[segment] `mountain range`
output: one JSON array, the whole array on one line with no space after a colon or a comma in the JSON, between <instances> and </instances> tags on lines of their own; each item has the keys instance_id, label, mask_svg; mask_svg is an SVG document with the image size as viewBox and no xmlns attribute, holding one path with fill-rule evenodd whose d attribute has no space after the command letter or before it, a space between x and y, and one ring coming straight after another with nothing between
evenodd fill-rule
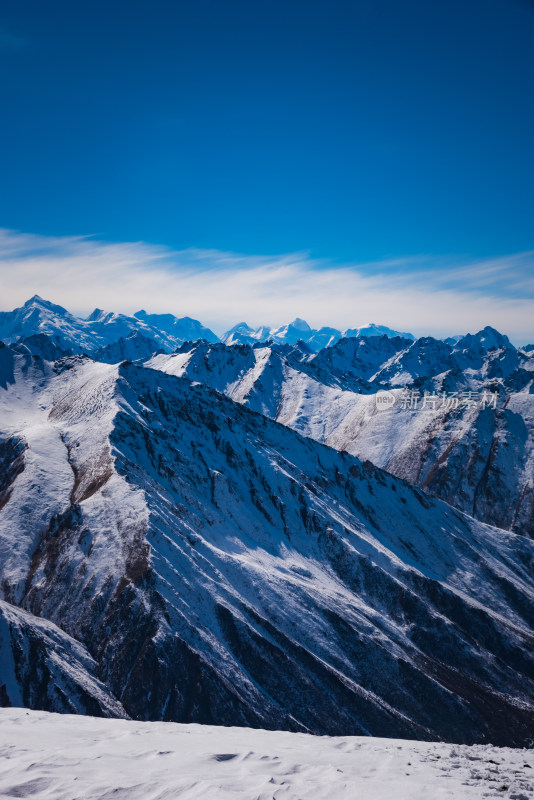
<instances>
[{"instance_id":1,"label":"mountain range","mask_svg":"<svg viewBox=\"0 0 534 800\"><path fill-rule=\"evenodd\" d=\"M384 337L403 338L414 342L416 337L410 333L396 331L388 327L371 323L363 326L341 330L331 327L311 328L306 321L299 318L288 324L279 327L263 326L253 329L243 321L219 336L200 322L189 317L179 318L171 314L150 314L142 309L131 316L96 309L86 318L77 317L60 306L35 295L19 308L6 312L0 312L0 340L12 344L36 335L45 334L59 347L72 353L93 353L102 348L137 334L153 342L152 347L170 353L186 341L194 342L202 340L212 343L221 342L228 345L269 343L294 345L300 342L306 345L311 352L317 352L344 339ZM443 340L453 346L467 337L460 335ZM523 350L534 350L534 345L526 345Z\"/></svg>"},{"instance_id":2,"label":"mountain range","mask_svg":"<svg viewBox=\"0 0 534 800\"><path fill-rule=\"evenodd\" d=\"M38 334L50 335L59 346L75 352L92 352L137 332L152 340L163 350L170 352L185 341L205 340L209 342L218 342L219 338L210 330L197 321L188 317L178 318L171 314L149 314L142 309L131 316L95 309L86 319L75 316L62 307L35 295L21 307L9 312L0 312L0 340L10 343ZM331 328L312 329L304 320L296 319L290 324L276 328L265 326L255 329L250 328L246 323L241 323L228 331L220 338L226 344L239 344L272 341L278 343L294 344L299 340L305 341L312 350L316 351L345 337L383 335L394 336L400 334L382 326L370 325L342 331ZM402 334L409 338L415 338L410 334Z\"/></svg>"},{"instance_id":3,"label":"mountain range","mask_svg":"<svg viewBox=\"0 0 534 800\"><path fill-rule=\"evenodd\" d=\"M312 355L298 346L228 346L207 343L185 344L174 355L156 354L146 365L208 385L240 403L324 444L366 459L485 522L534 537L534 358L532 352L518 351L506 337L491 329L485 329L475 336L466 336L453 345L426 337L413 342L402 338L373 337L341 340L335 345ZM376 392L388 390L396 403L385 412L377 407Z\"/></svg>"},{"instance_id":4,"label":"mountain range","mask_svg":"<svg viewBox=\"0 0 534 800\"><path fill-rule=\"evenodd\" d=\"M312 329L305 320L298 318L291 323L277 328L265 326L253 329L244 322L240 323L229 330L221 337L221 341L227 345L242 344L250 344L270 342L278 344L295 344L299 341L306 343L311 350L315 352L333 345L341 339L346 338L380 336L384 335L389 337L402 336L409 339L416 339L413 335L408 333L402 334L389 328L372 324L342 331L331 327L323 327L319 329Z\"/></svg>"},{"instance_id":5,"label":"mountain range","mask_svg":"<svg viewBox=\"0 0 534 800\"><path fill-rule=\"evenodd\" d=\"M72 352L90 352L106 346L133 333L139 333L152 340L165 351L169 352L185 341L201 339L208 341L218 341L218 337L210 330L189 317L179 319L169 314L151 315L141 310L133 316L123 315L96 309L85 319L75 316L62 307L45 300L36 294L21 307L9 312L0 312L0 339L10 344L33 335L44 334L50 336L55 344Z\"/></svg>"},{"instance_id":6,"label":"mountain range","mask_svg":"<svg viewBox=\"0 0 534 800\"><path fill-rule=\"evenodd\" d=\"M316 352L303 340L227 344L200 337L170 346L179 336L178 320L140 313L131 319L97 312L84 322L34 298L17 317L0 317L5 342L0 357L0 704L108 716L257 727L335 735L368 735L526 746L531 743L534 720L534 591L533 486L534 356L491 328L450 342L387 335L343 337ZM390 398L384 411L376 400L380 392Z\"/></svg>"}]
</instances>

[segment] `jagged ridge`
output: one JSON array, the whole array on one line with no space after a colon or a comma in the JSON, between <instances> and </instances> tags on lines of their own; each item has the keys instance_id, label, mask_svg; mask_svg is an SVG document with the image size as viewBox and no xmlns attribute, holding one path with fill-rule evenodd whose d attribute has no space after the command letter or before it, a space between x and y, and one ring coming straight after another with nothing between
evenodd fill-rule
<instances>
[{"instance_id":1,"label":"jagged ridge","mask_svg":"<svg viewBox=\"0 0 534 800\"><path fill-rule=\"evenodd\" d=\"M332 732L522 744L531 737L534 695L532 542L482 525L372 466L306 439L200 385L136 365L106 366L81 358L46 366L27 356L16 356L2 401L3 437L18 442L13 459L23 453L24 469L11 479L12 491L3 511L2 589L7 600L53 622L86 645L98 664L98 674L132 717Z\"/></svg>"}]
</instances>

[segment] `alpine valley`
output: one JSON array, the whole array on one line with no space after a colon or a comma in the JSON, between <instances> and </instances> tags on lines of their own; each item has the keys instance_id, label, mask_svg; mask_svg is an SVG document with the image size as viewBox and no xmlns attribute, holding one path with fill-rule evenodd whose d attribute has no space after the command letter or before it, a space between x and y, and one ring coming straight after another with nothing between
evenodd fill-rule
<instances>
[{"instance_id":1,"label":"alpine valley","mask_svg":"<svg viewBox=\"0 0 534 800\"><path fill-rule=\"evenodd\" d=\"M17 310L0 313L0 618L0 705L109 717L271 729L346 737L360 735L521 747L532 745L534 725L534 348L518 348L493 328L444 341L374 326L311 329L302 319L280 328L237 326L219 338L196 320L139 311L133 317L96 310L84 320L36 296ZM378 393L387 393L387 409L377 404Z\"/></svg>"}]
</instances>

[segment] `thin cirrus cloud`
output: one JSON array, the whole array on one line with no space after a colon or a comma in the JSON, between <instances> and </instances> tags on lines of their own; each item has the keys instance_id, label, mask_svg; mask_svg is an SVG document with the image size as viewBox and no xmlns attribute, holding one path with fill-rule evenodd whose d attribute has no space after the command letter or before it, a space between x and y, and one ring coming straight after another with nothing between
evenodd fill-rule
<instances>
[{"instance_id":1,"label":"thin cirrus cloud","mask_svg":"<svg viewBox=\"0 0 534 800\"><path fill-rule=\"evenodd\" d=\"M0 273L2 304L5 311L21 304L31 295L36 293L79 314L88 314L95 306L128 314L142 308L152 312L167 312L195 317L219 332L244 319L250 324L283 324L300 315L313 326L355 327L370 321L418 334L442 336L477 330L489 324L508 334L517 344L534 340L534 251L480 261L419 257L350 265L336 265L298 253L280 256L248 256L214 250L174 250L141 242L111 243L88 237L49 237L0 229Z\"/></svg>"}]
</instances>

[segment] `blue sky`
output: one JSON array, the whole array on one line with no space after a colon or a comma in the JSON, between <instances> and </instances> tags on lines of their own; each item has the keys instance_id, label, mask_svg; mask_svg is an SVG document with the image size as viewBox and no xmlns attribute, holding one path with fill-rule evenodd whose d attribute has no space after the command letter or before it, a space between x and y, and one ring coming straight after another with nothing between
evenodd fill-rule
<instances>
[{"instance_id":1,"label":"blue sky","mask_svg":"<svg viewBox=\"0 0 534 800\"><path fill-rule=\"evenodd\" d=\"M500 280L486 285L485 296L515 298L520 262L528 279L533 261L515 255L534 250L534 2L530 0L353 0L224 2L217 0L131 2L4 0L0 21L0 60L2 119L0 130L0 226L46 237L94 236L100 242L145 242L181 252L191 249L256 257L301 253L321 271L354 264L368 278L391 270L405 275L442 274L448 264L470 268L474 262L500 263ZM472 292L460 270L450 269L451 290ZM355 299L354 324L366 314ZM307 315L295 298L295 315Z\"/></svg>"}]
</instances>

